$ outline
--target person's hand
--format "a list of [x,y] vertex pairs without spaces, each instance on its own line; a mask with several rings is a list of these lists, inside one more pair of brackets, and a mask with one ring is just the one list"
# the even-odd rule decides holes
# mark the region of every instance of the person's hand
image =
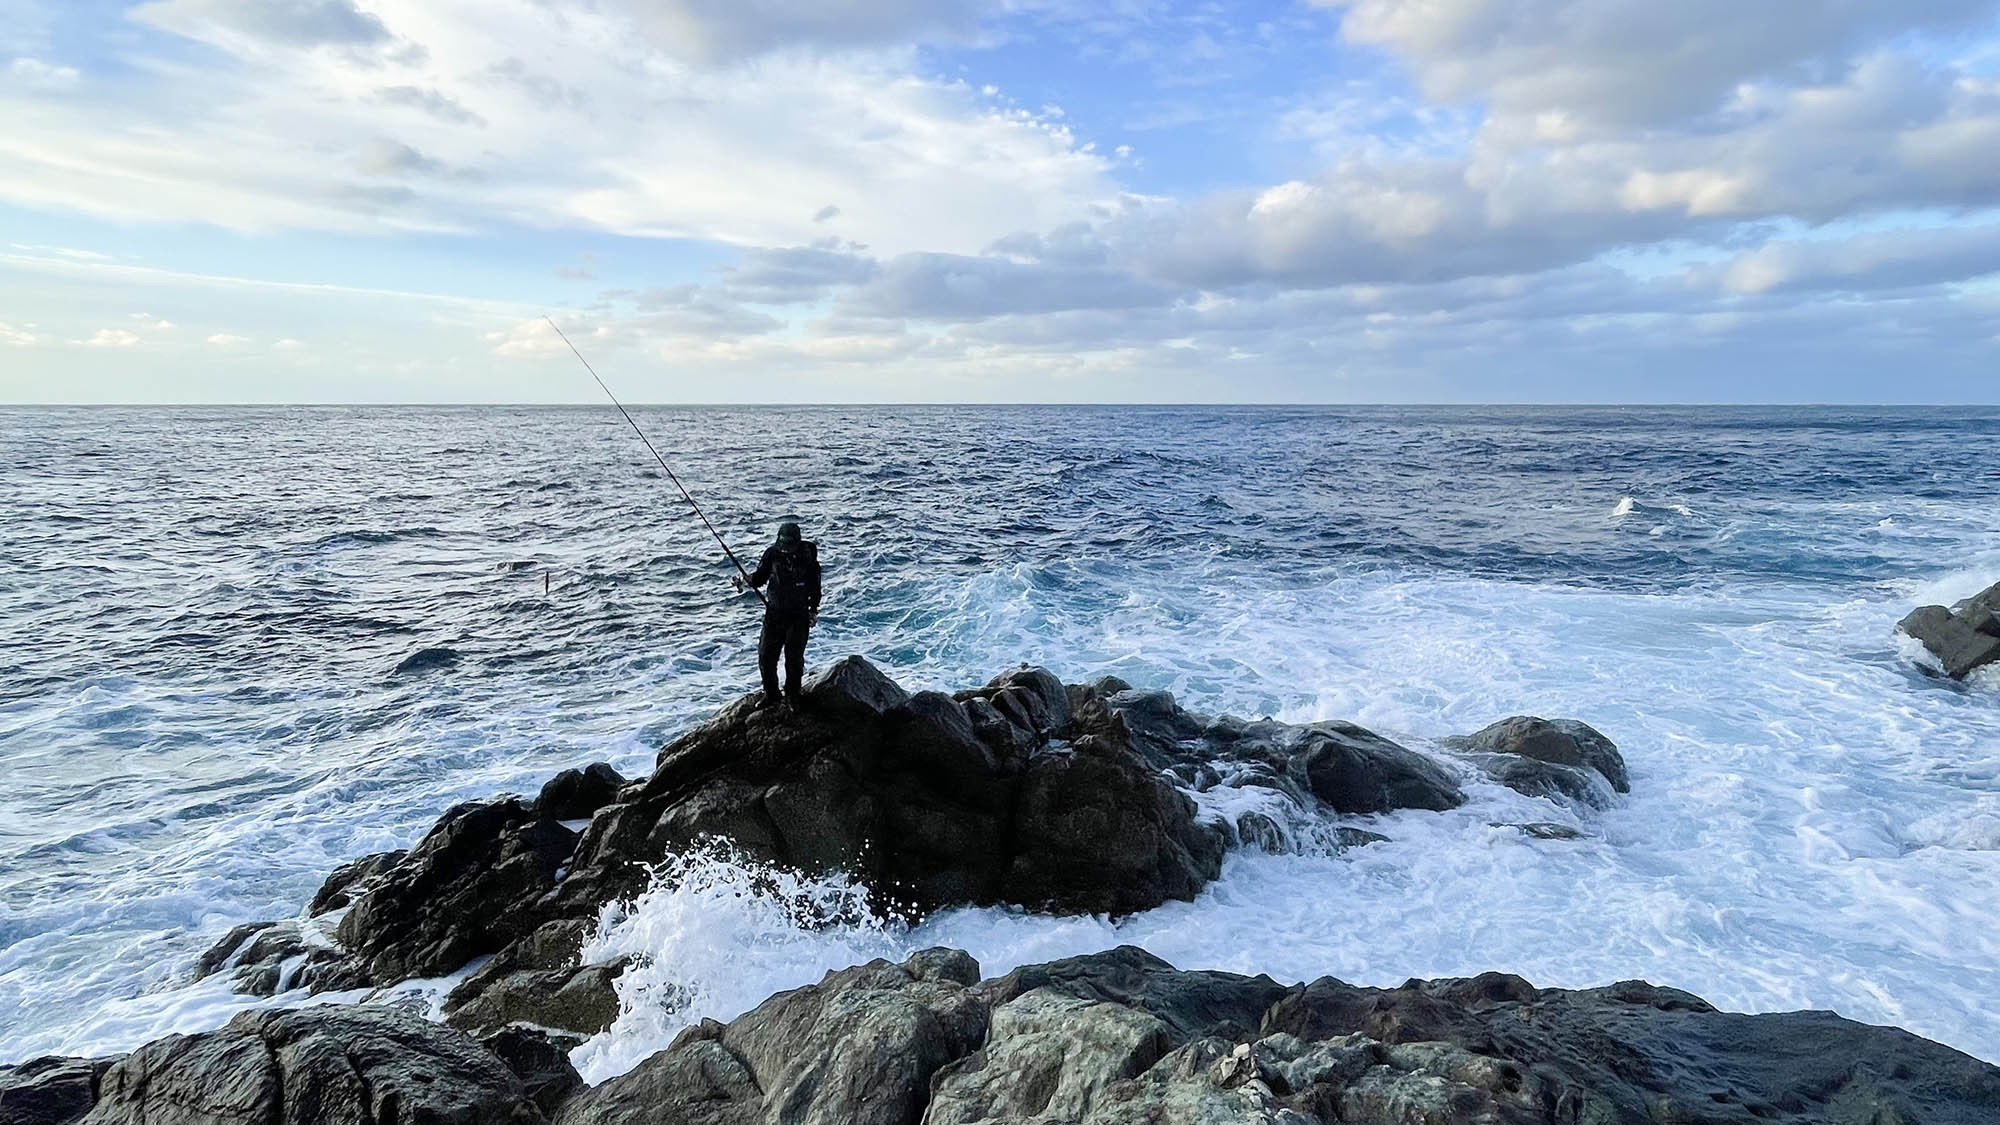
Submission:
[[736,592],[740,593],[744,590],[745,586],[743,579],[738,575],[731,575],[730,579]]
[[815,608],[810,611],[809,620],[809,627],[816,627],[819,619],[819,610]]

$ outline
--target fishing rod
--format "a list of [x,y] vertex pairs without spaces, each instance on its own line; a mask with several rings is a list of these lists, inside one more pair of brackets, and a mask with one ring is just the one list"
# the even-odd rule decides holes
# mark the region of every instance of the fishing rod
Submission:
[[564,342],[616,407],[705,526],[737,570],[744,583],[768,606],[768,597],[752,584],[750,574],[736,554],[731,549],[684,485],[617,397],[552,318],[544,314],[544,319]]

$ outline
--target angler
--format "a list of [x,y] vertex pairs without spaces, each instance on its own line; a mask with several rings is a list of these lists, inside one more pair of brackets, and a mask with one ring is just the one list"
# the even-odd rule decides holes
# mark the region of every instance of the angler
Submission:
[[[803,674],[804,652],[810,629],[816,624],[821,598],[821,572],[816,543],[802,539],[798,523],[790,521],[781,524],[776,543],[765,552],[754,575],[747,570],[674,471],[621,402],[551,316],[543,317],[608,397],[738,572],[731,579],[739,591],[747,586],[756,592],[767,610],[758,651],[764,693],[758,707],[768,707],[783,699],[796,710],[801,704],[800,681]],[[782,697],[776,674],[776,660],[781,649],[786,659],[786,679]]]
[[[805,648],[811,628],[816,624],[821,597],[822,575],[816,543],[802,538],[799,523],[788,521],[780,525],[775,543],[766,550],[754,572],[747,577],[748,586],[764,591],[765,613],[759,647],[759,663],[764,695],[759,707],[768,707],[781,699],[776,664],[781,649],[785,659],[785,677],[782,697],[794,710],[800,706],[800,681],[803,674]],[[739,589],[746,579],[736,579]]]

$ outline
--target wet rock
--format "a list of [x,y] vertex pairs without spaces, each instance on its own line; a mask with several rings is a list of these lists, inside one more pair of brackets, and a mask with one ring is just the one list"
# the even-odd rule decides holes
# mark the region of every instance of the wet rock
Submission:
[[613,802],[627,781],[607,763],[598,762],[581,769],[567,769],[560,772],[544,785],[534,804],[534,810],[540,816],[557,821],[586,820],[600,808]]
[[1913,611],[1899,623],[1898,629],[1921,642],[1950,678],[1962,680],[1978,669],[2000,661],[2000,582],[1948,609],[1942,606],[1924,606]]
[[1145,770],[1115,746],[1086,735],[1066,751],[1042,753],[1030,761],[1022,779],[1013,821],[1015,852],[1001,888],[1000,899],[1056,913],[1129,913],[1151,908],[1168,899],[1190,900],[1219,873],[1226,842],[1218,825],[1196,823],[1194,802],[1159,775]]
[[204,954],[196,966],[198,979],[226,970],[233,974],[235,990],[249,995],[269,997],[299,988],[321,991],[368,987],[369,975],[355,959],[323,936],[312,921],[294,919],[271,923],[251,923],[234,928]]
[[1496,824],[1492,827],[1512,827],[1520,829],[1525,835],[1537,839],[1557,841],[1581,839],[1584,834],[1574,827],[1552,822],[1532,822],[1516,825]]
[[584,1035],[597,1035],[618,1018],[618,979],[629,965],[624,960],[608,965],[565,965],[543,969],[512,967],[490,971],[501,960],[497,957],[453,990],[444,1002],[444,1022],[482,1035],[518,1023]]
[[955,950],[921,952],[899,966],[880,960],[829,974],[819,984],[779,993],[726,1026],[710,1023],[684,1034],[666,1051],[652,1056],[629,1073],[578,1095],[566,1104],[558,1120],[569,1125],[636,1125],[658,1121],[843,1123],[847,1122],[916,1123],[922,1116],[937,1068],[974,1050],[985,1033],[987,1014],[983,1001],[967,987],[978,980],[977,963]]
[[462,654],[448,647],[428,647],[412,653],[399,662],[392,672],[394,676],[412,676],[456,667],[463,659]]
[[1433,761],[1363,728],[1344,723],[1317,723],[1307,728],[1299,746],[1298,768],[1302,768],[1312,793],[1339,813],[1376,813],[1405,808],[1445,811],[1463,804],[1464,796],[1446,772]]
[[848,711],[879,716],[902,705],[909,697],[907,692],[862,657],[849,655],[809,678],[802,691],[811,706],[836,711]]
[[[512,796],[452,808],[412,850],[362,859],[337,871],[315,899],[314,912],[345,907],[334,951],[299,929],[232,933],[207,960],[239,970],[245,988],[352,987],[451,973],[475,957],[516,950],[545,923],[591,923],[607,903],[644,893],[665,860],[721,847],[735,858],[811,874],[844,872],[869,887],[876,913],[910,918],[949,906],[1010,904],[1040,911],[1122,915],[1193,897],[1219,874],[1224,849],[1241,842],[1271,850],[1343,846],[1330,832],[1297,833],[1316,816],[1452,808],[1464,800],[1450,773],[1432,759],[1352,724],[1209,718],[1182,709],[1168,691],[1138,691],[1116,678],[1068,686],[1047,670],[1023,666],[961,693],[908,692],[862,658],[847,657],[810,678],[801,708],[763,708],[747,696],[662,748],[650,777],[628,781],[603,764],[557,774],[531,803]],[[505,952],[453,994],[454,1019],[486,1031],[519,1020],[589,1033],[609,1017],[613,967],[525,963]],[[1614,748],[1582,724],[1544,724],[1560,736],[1513,739],[1546,756],[1567,753],[1623,775]],[[1196,804],[1189,794],[1260,788],[1277,796]],[[1575,780],[1559,764],[1534,762],[1556,784]]]
[[1363,989],[1329,978],[1294,986],[1221,972],[1182,972],[1140,949],[1126,948],[1029,967],[978,984],[971,959],[947,949],[926,951],[899,966],[880,961],[830,974],[819,985],[779,994],[731,1024],[705,1021],[625,1075],[570,1098],[557,1119],[566,1125],[668,1121],[726,1122],[1095,1123],[1224,1122],[1467,1125],[1537,1122],[1777,1122],[1823,1125],[1990,1122],[2000,1101],[2000,1069],[1908,1034],[1813,1012],[1752,1016],[1725,1014],[1687,993],[1634,981],[1586,991],[1541,989],[1506,973]]
[[93,1125],[312,1125],[432,1125],[443,1122],[485,1122],[529,1125],[546,1120],[518,1077],[502,1061],[461,1032],[392,1009],[354,1006],[240,1013],[222,1030],[189,1036],[174,1035],[150,1043],[108,1068],[100,1081],[97,1104],[83,1120]]
[[101,1076],[117,1060],[43,1057],[12,1066],[0,1067],[0,1125],[70,1125],[84,1116],[94,1105]]
[[[1595,771],[1616,793],[1630,792],[1629,776],[1624,762],[1613,741],[1588,725],[1572,719],[1547,720],[1531,716],[1514,716],[1495,723],[1471,735],[1444,740],[1444,745],[1454,750],[1513,756],[1521,759],[1577,770]],[[1528,769],[1518,773],[1524,779],[1550,779],[1562,776],[1554,772]],[[1535,782],[1566,790],[1576,787],[1576,782]]]
[[1345,848],[1361,847],[1376,843],[1390,842],[1390,837],[1380,834],[1352,827],[1342,826],[1335,830],[1338,841]]
[[549,916],[558,873],[575,848],[577,835],[514,797],[456,806],[401,860],[381,875],[379,883],[356,900],[338,926],[338,939],[359,958],[375,984],[388,984],[412,977],[445,975],[477,956],[492,953],[528,933]]
[[1599,808],[1609,807],[1616,799],[1613,789],[1597,771],[1527,758],[1516,755],[1466,752],[1461,757],[1496,782],[1527,796],[1547,798],[1561,803]]
[[725,837],[749,859],[812,872],[843,869],[873,888],[884,911],[923,913],[948,905],[1010,903],[1040,909],[1123,914],[1194,894],[1218,873],[1222,843],[1219,826],[1197,824],[1193,804],[1114,737],[1075,736],[1069,691],[1045,671],[1021,668],[961,700],[934,691],[910,695],[859,658],[848,658],[813,679],[802,712],[731,706],[664,749],[653,776],[597,815],[579,845],[562,894],[576,916],[643,889],[649,865],[712,837]]
[[553,1117],[563,1101],[584,1085],[569,1058],[569,1052],[582,1045],[584,1038],[549,1034],[539,1029],[515,1025],[503,1028],[480,1038],[479,1042],[521,1080],[525,1095],[547,1116]]
[[308,915],[317,915],[348,906],[354,897],[365,890],[407,855],[405,850],[394,850],[366,856],[338,867],[325,881],[308,906]]

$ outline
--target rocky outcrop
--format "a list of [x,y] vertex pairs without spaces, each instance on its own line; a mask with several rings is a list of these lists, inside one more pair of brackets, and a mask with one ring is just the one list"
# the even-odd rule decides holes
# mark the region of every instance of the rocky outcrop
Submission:
[[1961,680],[1980,668],[2000,662],[2000,582],[1948,608],[1936,605],[1920,607],[1909,614],[1898,625],[1899,630],[1921,642],[1950,678]]
[[560,1125],[637,1125],[641,1122],[866,1122],[953,1125],[1061,1122],[1337,1122],[1354,1125],[1622,1122],[1970,1123],[1991,1121],[2000,1101],[2000,1070],[1915,1036],[1815,1012],[1752,1016],[1721,1013],[1693,995],[1636,982],[1583,991],[1540,989],[1509,975],[1409,983],[1394,989],[1359,988],[1331,978],[1295,986],[1225,973],[1180,971],[1140,949],[1127,948],[1035,966],[980,983],[976,965],[956,950],[927,950],[899,966],[880,961],[830,974],[820,984],[779,994],[730,1024],[705,1021],[627,1074],[570,1098],[556,1118]]
[[83,1117],[94,1106],[101,1077],[117,1060],[44,1057],[0,1069],[0,1125],[70,1125]]
[[95,1105],[81,1120],[86,1125],[430,1125],[449,1122],[533,1125],[547,1120],[520,1077],[502,1059],[461,1032],[387,1007],[336,1006],[239,1014],[222,1030],[189,1036],[175,1035],[150,1043],[106,1068],[98,1083]]
[[478,1033],[491,1033],[520,1023],[589,1037],[606,1029],[620,1014],[615,982],[626,966],[624,961],[607,964],[580,964],[579,953],[592,928],[589,922],[580,919],[550,921],[487,962],[449,993],[443,1005],[447,1023]]
[[1503,719],[1473,734],[1443,740],[1443,744],[1497,782],[1526,795],[1548,797],[1562,802],[1601,807],[1608,805],[1616,794],[1631,791],[1626,763],[1611,740],[1587,724],[1574,720],[1548,720],[1527,715]]
[[1038,910],[1125,913],[1193,895],[1218,872],[1225,840],[1215,826],[1197,822],[1195,803],[1131,752],[1114,729],[1081,729],[1069,720],[1066,689],[1048,674],[1017,673],[962,701],[938,692],[907,693],[864,661],[851,657],[809,681],[802,710],[757,709],[746,699],[665,747],[653,776],[597,815],[578,846],[563,898],[587,910],[643,891],[651,864],[709,838],[725,838],[752,860],[813,872],[844,870],[869,885],[884,912],[924,913],[947,905],[1009,902]]
[[[202,973],[232,970],[241,989],[259,994],[379,986],[451,973],[479,956],[493,957],[451,994],[446,1009],[453,1024],[486,1034],[518,1022],[588,1036],[617,1016],[614,982],[623,965],[583,965],[576,954],[605,905],[642,894],[667,858],[723,844],[745,860],[815,874],[841,870],[866,885],[878,913],[915,917],[946,906],[1009,904],[1040,912],[1125,914],[1196,896],[1218,873],[1227,847],[1249,844],[1273,852],[1317,845],[1335,850],[1382,837],[1332,819],[1406,809],[1449,810],[1465,800],[1450,766],[1348,722],[1288,723],[1189,713],[1166,691],[1139,691],[1116,679],[1069,686],[1045,669],[1019,667],[971,691],[910,693],[859,657],[847,657],[809,680],[801,708],[760,708],[753,696],[723,709],[664,748],[650,777],[628,782],[603,764],[557,774],[531,802],[512,795],[453,807],[415,847],[356,860],[333,873],[305,919],[237,929],[203,958]],[[1559,781],[1592,771],[1623,787],[1624,767],[1611,743],[1582,723],[1511,720],[1472,737],[1484,757],[1553,772]]]

